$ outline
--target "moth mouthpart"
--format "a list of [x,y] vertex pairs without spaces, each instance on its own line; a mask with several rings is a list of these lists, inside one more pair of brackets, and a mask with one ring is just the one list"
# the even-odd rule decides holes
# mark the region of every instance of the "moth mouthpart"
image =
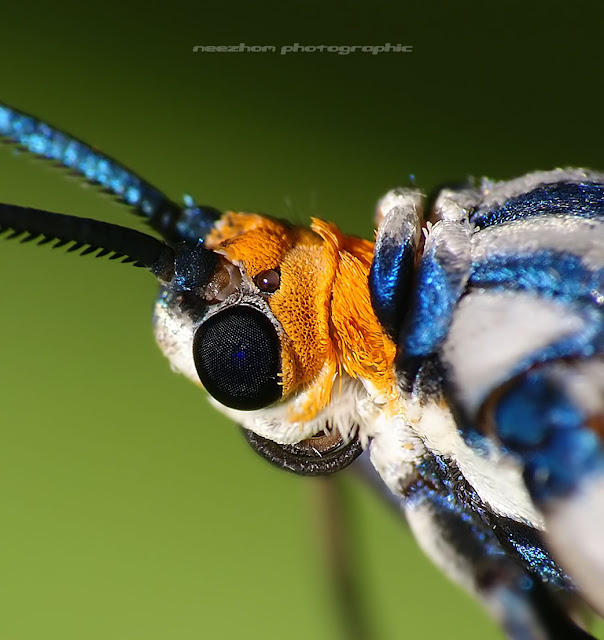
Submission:
[[346,436],[342,435],[337,427],[332,428],[327,423],[324,428],[312,436],[294,444],[279,444],[274,441],[263,437],[247,429],[242,429],[247,441],[258,454],[277,467],[300,475],[311,476],[327,475],[343,469],[349,465],[364,451],[358,433],[358,425],[354,424],[347,431]]
[[297,443],[295,446],[305,450],[311,451],[320,456],[333,452],[344,446],[349,445],[352,441],[357,439],[357,428],[353,427],[345,438],[337,428],[333,428],[326,424],[324,428],[312,436]]
[[206,286],[204,292],[204,298],[210,304],[216,304],[222,302],[230,296],[241,284],[241,273],[238,267],[220,255],[218,266],[212,277]]

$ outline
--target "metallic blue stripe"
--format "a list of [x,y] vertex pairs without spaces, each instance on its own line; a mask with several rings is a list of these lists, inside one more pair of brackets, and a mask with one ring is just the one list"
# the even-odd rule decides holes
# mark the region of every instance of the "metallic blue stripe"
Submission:
[[516,383],[504,392],[494,410],[494,421],[498,437],[506,447],[520,457],[524,465],[524,477],[532,497],[539,503],[558,497],[570,495],[591,473],[604,474],[604,451],[599,437],[585,425],[586,419],[582,409],[566,396],[559,383],[553,380],[546,369],[529,371]]
[[479,209],[470,216],[470,221],[482,228],[515,220],[525,219],[541,215],[563,214],[586,218],[604,217],[604,185],[591,182],[578,183],[564,182],[558,182],[539,187],[527,193],[511,198],[497,208],[486,211]]
[[541,547],[528,544],[517,540],[511,539],[510,541],[515,550],[522,559],[523,563],[530,568],[531,572],[538,574],[542,580],[556,584],[558,586],[564,585],[565,581],[565,575],[557,564],[553,560],[549,554]]
[[411,287],[411,281],[415,256],[415,245],[409,239],[402,243],[393,239],[386,239],[382,242],[377,244],[369,276],[369,287],[373,309],[379,321],[393,339],[397,340],[402,318],[407,308],[407,304]]
[[542,539],[540,532],[508,518],[494,517],[495,524],[494,528],[495,534],[504,546],[512,549],[520,558],[526,569],[539,576],[541,580],[562,589],[574,588],[570,578],[557,564],[549,553]]
[[[462,492],[455,482],[463,481],[463,476],[444,459],[437,456],[427,456],[417,468],[418,478],[416,482],[406,488],[405,502],[406,508],[418,507],[429,503],[435,512],[434,520],[442,523],[442,527],[451,537],[451,542],[462,548],[464,555],[480,556],[484,555],[493,556],[505,555],[502,548],[489,526],[486,525],[487,511],[480,498],[471,486],[466,484]],[[463,535],[451,536],[454,531],[463,532]]]
[[[457,545],[459,553],[473,557],[479,565],[487,558],[495,558],[506,555],[507,551],[517,554],[523,566],[544,581],[566,590],[574,588],[570,579],[559,567],[548,552],[538,532],[530,527],[514,521],[496,516],[490,512],[470,485],[460,486],[462,476],[456,468],[439,456],[426,458],[417,468],[419,480],[407,490],[406,505],[411,508],[430,505],[434,513],[433,519],[447,532],[449,540]],[[525,587],[531,583],[526,575]]]
[[565,301],[588,300],[601,307],[604,290],[604,270],[593,270],[586,267],[578,256],[551,250],[541,250],[527,255],[494,255],[481,262],[473,263],[469,284],[480,288],[501,288],[507,290],[516,290],[533,291],[546,297],[560,299]]
[[425,357],[435,352],[446,336],[451,322],[454,309],[462,291],[459,282],[459,274],[447,271],[446,266],[436,259],[433,254],[425,254],[420,263],[411,310],[407,321],[403,346],[405,358]]
[[194,243],[207,234],[217,217],[218,212],[208,207],[198,207],[189,197],[183,208],[170,200],[161,192],[119,163],[79,140],[29,115],[0,104],[0,136],[18,144],[34,155],[56,162],[78,174],[91,183],[96,184],[118,197],[122,202],[135,208],[137,212],[148,219],[152,227],[161,233],[165,239],[174,242],[184,241]]
[[[574,334],[570,335],[536,350],[520,360],[507,373],[507,381],[523,374],[534,367],[566,358],[589,358],[604,352],[604,316],[599,309],[594,309],[589,303],[569,305],[569,313],[577,313],[583,317],[584,321],[583,329]],[[484,448],[484,434],[477,432],[473,418],[463,415],[460,420],[463,425],[462,431],[464,439],[468,445],[479,451]],[[494,390],[485,388],[485,398]],[[452,396],[455,402],[455,393],[453,389]],[[523,329],[519,326],[518,331]]]

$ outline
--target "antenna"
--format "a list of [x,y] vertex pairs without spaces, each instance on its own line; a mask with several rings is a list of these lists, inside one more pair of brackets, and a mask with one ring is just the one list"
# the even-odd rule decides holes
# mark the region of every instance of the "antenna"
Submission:
[[190,196],[186,197],[182,207],[171,200],[164,194],[130,170],[110,157],[101,153],[91,146],[57,128],[22,111],[0,104],[0,137],[17,145],[34,156],[48,160],[70,170],[76,175],[114,195],[122,203],[134,208],[135,212],[146,218],[148,223],[169,243],[184,242],[195,245],[208,234],[221,214],[213,207],[197,205]]
[[162,281],[167,282],[171,280],[174,274],[175,252],[172,247],[148,234],[117,225],[81,217],[55,213],[43,210],[0,203],[0,233],[11,232],[6,239],[21,238],[21,242],[30,242],[40,237],[38,245],[56,241],[52,248],[67,247],[67,251],[76,251],[83,248],[80,255],[85,255],[97,252],[96,257],[107,256],[111,259],[123,258],[122,262],[131,263],[135,266],[147,268]]

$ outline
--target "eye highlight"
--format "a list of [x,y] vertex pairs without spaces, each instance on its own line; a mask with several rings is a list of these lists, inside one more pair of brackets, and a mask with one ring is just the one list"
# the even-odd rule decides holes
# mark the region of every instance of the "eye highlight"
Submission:
[[261,271],[255,278],[255,284],[262,292],[269,293],[275,292],[280,287],[280,275],[278,271],[273,269]]

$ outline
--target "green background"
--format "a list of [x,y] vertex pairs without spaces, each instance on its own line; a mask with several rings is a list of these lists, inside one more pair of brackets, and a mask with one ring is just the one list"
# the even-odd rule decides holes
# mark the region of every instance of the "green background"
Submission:
[[[33,113],[91,142],[134,169],[176,199],[186,192],[219,208],[264,211],[302,221],[315,214],[339,223],[345,230],[371,236],[374,203],[388,188],[407,184],[411,173],[425,189],[470,175],[509,178],[531,170],[576,164],[603,169],[601,3],[576,1],[572,3],[479,3],[299,2],[163,4],[105,2],[97,7],[71,3],[1,7],[0,100]],[[172,372],[153,342],[150,317],[156,284],[145,272],[115,264],[7,242],[0,244],[1,287],[0,639],[154,640],[208,638],[338,638],[338,622],[328,584],[317,504],[322,485],[272,470],[248,450],[233,425],[209,408],[200,390]],[[424,558],[398,517],[351,477],[339,485],[351,507],[352,563],[360,580],[374,638],[496,638],[500,633],[471,599],[450,584]],[[0,148],[0,200],[144,227],[141,222],[91,187],[83,188],[64,173]],[[402,43],[414,45],[413,54],[192,54],[192,46],[241,43],[254,45]]]

